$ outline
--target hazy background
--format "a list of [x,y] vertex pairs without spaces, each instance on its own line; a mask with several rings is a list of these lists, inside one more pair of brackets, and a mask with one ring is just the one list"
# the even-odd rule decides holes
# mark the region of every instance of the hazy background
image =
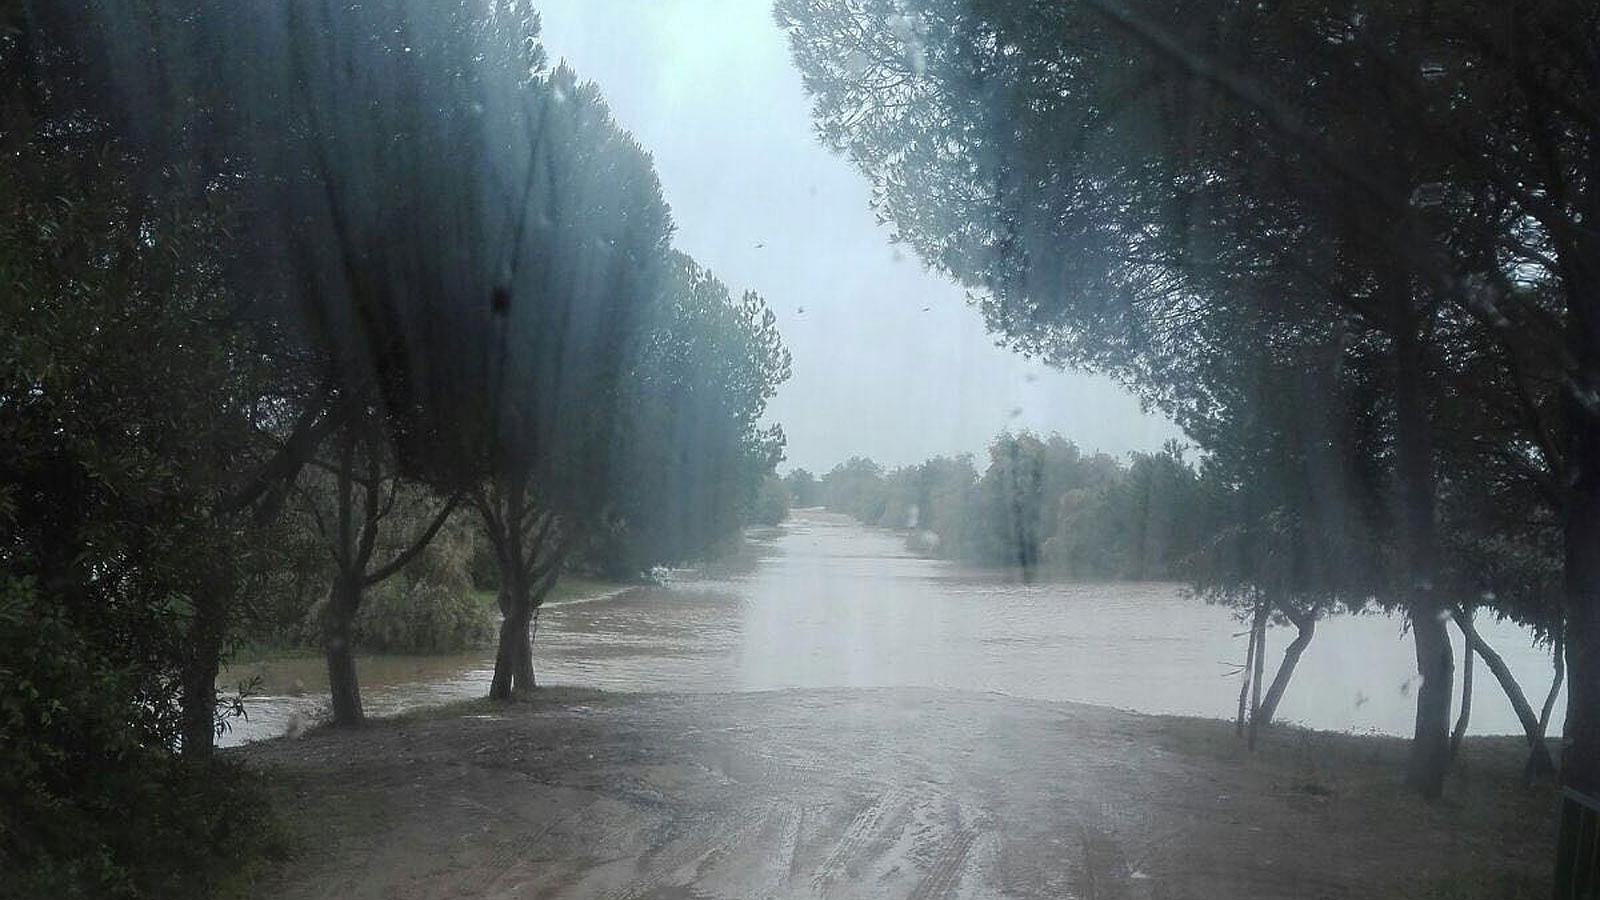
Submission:
[[618,121],[652,153],[678,227],[676,243],[736,289],[758,290],[773,308],[793,357],[793,376],[769,407],[769,418],[783,424],[789,439],[786,466],[825,470],[848,455],[863,454],[889,465],[913,463],[935,454],[980,450],[1004,427],[1060,432],[1086,449],[1118,454],[1157,447],[1179,430],[1163,417],[1143,413],[1136,398],[1106,379],[1048,368],[996,347],[961,290],[892,245],[869,209],[866,180],[816,142],[802,86],[765,0],[547,0],[538,5],[551,64],[565,58],[585,78],[599,83]]

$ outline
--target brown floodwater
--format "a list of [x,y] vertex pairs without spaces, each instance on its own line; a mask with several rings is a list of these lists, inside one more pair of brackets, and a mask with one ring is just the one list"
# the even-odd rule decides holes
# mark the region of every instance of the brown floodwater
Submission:
[[[753,536],[759,560],[749,573],[719,580],[682,572],[660,586],[637,587],[549,605],[541,613],[534,653],[540,682],[627,692],[748,692],[789,688],[910,687],[983,691],[1029,699],[1078,701],[1151,713],[1231,717],[1239,682],[1228,676],[1245,656],[1243,628],[1230,611],[1186,597],[1180,585],[1166,583],[1029,583],[914,555],[905,549],[903,536],[818,510],[797,510],[781,528]],[[1325,729],[1404,734],[1411,728],[1415,674],[1409,641],[1398,616],[1340,616],[1321,623],[1279,710],[1283,719]],[[429,657],[363,657],[358,663],[366,712],[379,716],[485,694],[492,672],[492,649]],[[320,718],[326,705],[326,678],[319,658],[303,658],[237,666],[223,677],[224,686],[259,677],[255,694],[222,742],[229,745],[270,737]],[[1550,655],[1513,624],[1480,622],[1480,630],[1504,657],[1535,704],[1542,700],[1551,676]],[[1478,666],[1471,729],[1479,734],[1518,733],[1517,720],[1491,674]],[[1290,641],[1292,630],[1274,628],[1268,636],[1269,661]],[[1559,698],[1552,733],[1558,732],[1565,697]]]

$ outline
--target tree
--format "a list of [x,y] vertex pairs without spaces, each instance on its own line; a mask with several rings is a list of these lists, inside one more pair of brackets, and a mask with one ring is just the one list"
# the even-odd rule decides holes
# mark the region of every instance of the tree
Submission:
[[364,719],[355,662],[355,623],[366,591],[399,573],[426,548],[453,511],[460,497],[436,501],[401,476],[383,433],[369,415],[357,414],[330,444],[331,458],[317,461],[324,477],[296,486],[304,507],[327,547],[333,571],[330,588],[319,615],[335,725],[358,726]]
[[528,461],[523,482],[495,479],[477,501],[501,563],[501,603],[506,616],[491,696],[507,697],[534,687],[529,628],[563,561],[573,558],[614,575],[633,576],[651,567],[701,558],[751,518],[762,486],[781,457],[782,431],[760,425],[766,403],[789,373],[789,360],[772,315],[758,295],[748,292],[736,298],[714,276],[681,252],[668,252],[655,260],[640,256],[653,269],[646,294],[623,294],[609,301],[635,322],[618,342],[605,350],[616,362],[604,377],[590,377],[581,382],[590,393],[572,398],[573,417],[557,434],[535,443],[551,455]]
[[[1300,273],[1309,321],[1353,315],[1387,350],[1390,383],[1378,412],[1390,437],[1394,536],[1407,549],[1394,581],[1410,613],[1423,674],[1411,778],[1428,795],[1440,790],[1448,727],[1449,653],[1441,622],[1433,381],[1442,367],[1439,318],[1449,311],[1499,324],[1497,342],[1517,345],[1508,327],[1516,315],[1549,316],[1540,306],[1500,311],[1516,292],[1463,290],[1476,279],[1491,285],[1582,275],[1581,263],[1556,276],[1551,260],[1578,251],[1569,206],[1543,198],[1586,196],[1582,173],[1594,146],[1581,123],[1584,42],[1567,35],[1555,66],[1534,71],[1524,48],[1472,3],[1416,15],[1380,4],[1323,4],[1311,16],[1237,5],[1086,2],[1072,5],[923,3],[902,11],[885,3],[849,6],[793,0],[778,7],[818,105],[820,131],[875,178],[879,208],[920,255],[973,288],[993,326],[1015,344],[1061,362],[1097,367],[1142,385],[1157,402],[1203,410],[1216,383],[1187,386],[1168,369],[1197,318],[1232,318],[1272,294],[1218,289],[1239,275],[1269,283]],[[1511,33],[1534,42],[1594,13],[1555,3],[1517,20]],[[1486,119],[1505,125],[1506,145],[1478,138]],[[1563,248],[1546,243],[1555,230],[1566,235]]]
[[789,514],[790,494],[782,479],[772,473],[762,479],[759,491],[749,513],[749,519],[751,523],[772,526],[780,524]]
[[784,436],[779,426],[762,424],[767,403],[790,374],[790,358],[776,326],[776,319],[759,295],[748,291],[736,296],[720,280],[685,254],[669,253],[647,326],[629,352],[623,410],[612,439],[618,461],[606,507],[610,525],[600,559],[632,575],[654,566],[676,564],[704,557],[752,519],[765,482],[782,459]]
[[879,524],[883,522],[888,503],[882,467],[868,458],[852,457],[825,474],[820,482],[822,503],[830,509],[846,513],[866,524]]
[[494,290],[497,335],[489,343],[493,368],[486,392],[476,395],[471,429],[480,439],[475,458],[481,480],[471,495],[499,567],[499,604],[504,617],[491,696],[502,698],[534,686],[529,632],[534,613],[551,586],[570,547],[601,515],[606,485],[613,472],[611,437],[621,398],[619,382],[626,370],[626,348],[645,324],[672,224],[649,158],[612,120],[594,85],[579,83],[574,72],[565,66],[516,88],[526,98],[527,160],[520,178],[520,206],[506,224],[506,276]]
[[789,492],[791,507],[809,507],[818,505],[819,499],[819,490],[817,481],[810,471],[802,468],[796,468],[783,477],[785,486]]
[[[38,83],[25,77],[0,87],[0,133],[8,147],[0,174],[0,437],[6,447],[0,470],[0,810],[0,894],[99,897],[196,894],[253,832],[243,820],[238,776],[204,759],[220,722],[212,682],[205,685],[203,706],[190,689],[192,673],[214,664],[190,639],[211,608],[249,600],[253,580],[275,563],[273,534],[252,516],[219,516],[245,484],[270,482],[253,463],[274,456],[255,431],[254,408],[273,384],[271,327],[243,328],[238,312],[244,301],[217,276],[229,203],[223,191],[207,206],[149,191],[141,161],[91,121],[41,101],[23,117],[11,102]],[[16,63],[17,39],[10,31],[0,42],[0,70]],[[227,574],[221,599],[201,592]]]
[[[1457,286],[1466,273],[1505,283],[1511,266],[1463,251],[1489,241],[1538,266],[1539,250],[1492,199],[1518,177],[1483,180],[1482,157],[1463,134],[1455,95],[1429,87],[1481,29],[1468,14],[1418,18],[1379,6],[1334,6],[1307,18],[1224,3],[1181,11],[1186,21],[1219,23],[1218,30],[1173,30],[1179,12],[1162,3],[1057,5],[925,3],[905,12],[883,5],[846,8],[797,0],[778,6],[816,99],[822,133],[875,177],[878,204],[918,253],[975,289],[992,324],[1015,343],[1059,362],[1096,367],[1142,385],[1158,403],[1204,408],[1215,383],[1183,384],[1169,366],[1196,319],[1234,319],[1270,293],[1225,287],[1237,275],[1268,284],[1302,273],[1310,321],[1352,314],[1388,348],[1392,480],[1396,541],[1410,548],[1395,579],[1411,612],[1422,674],[1412,779],[1429,795],[1442,783],[1451,660],[1440,622],[1431,381],[1441,364],[1436,323],[1445,307],[1493,320],[1487,306]],[[1465,204],[1439,185],[1466,185]],[[1473,72],[1502,72],[1495,60]]]
[[[65,134],[47,118],[91,125],[134,161],[146,201],[181,199],[202,208],[222,200],[251,214],[226,218],[226,251],[213,256],[211,272],[235,290],[230,316],[244,328],[282,336],[273,350],[284,376],[247,404],[262,447],[224,457],[242,463],[213,505],[219,530],[270,522],[313,451],[342,421],[332,398],[373,392],[402,468],[454,490],[470,480],[469,449],[483,442],[461,397],[486,394],[494,285],[503,270],[490,247],[505,247],[507,209],[521,195],[503,188],[526,169],[527,122],[517,92],[539,60],[536,16],[511,3],[489,11],[467,4],[399,4],[377,8],[303,4],[246,11],[210,1],[177,9],[83,1],[27,6],[14,46],[27,79],[15,106],[23,133]],[[225,646],[237,587],[228,567],[220,567],[190,589],[198,609],[189,626],[190,663],[184,677],[185,753],[210,753],[218,662]]]

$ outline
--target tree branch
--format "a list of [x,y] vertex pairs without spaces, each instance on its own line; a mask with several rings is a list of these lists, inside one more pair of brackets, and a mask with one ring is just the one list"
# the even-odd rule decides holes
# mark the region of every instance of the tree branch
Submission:
[[425,530],[414,543],[388,563],[365,577],[362,582],[364,586],[372,586],[390,577],[410,563],[431,542],[460,501],[462,495],[458,492],[449,498]]

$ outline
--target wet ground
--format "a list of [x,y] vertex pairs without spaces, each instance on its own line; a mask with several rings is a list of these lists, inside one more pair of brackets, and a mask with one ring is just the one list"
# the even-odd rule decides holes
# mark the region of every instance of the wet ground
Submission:
[[246,757],[271,769],[298,818],[305,850],[252,894],[289,898],[597,897],[624,898],[883,897],[1196,898],[1356,898],[1538,896],[1549,850],[1551,794],[1517,787],[1515,742],[1481,739],[1443,804],[1425,805],[1399,791],[1400,741],[1295,732],[1275,733],[1257,754],[1246,754],[1225,723],[1141,716],[1099,708],[975,693],[908,689],[794,690],[768,693],[625,695],[558,689],[542,691],[532,704],[477,704],[445,715],[252,745]]

